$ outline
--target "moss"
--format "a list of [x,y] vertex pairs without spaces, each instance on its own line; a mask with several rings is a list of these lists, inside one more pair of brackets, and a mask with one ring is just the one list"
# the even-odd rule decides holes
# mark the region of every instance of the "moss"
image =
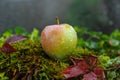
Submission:
[[[26,31],[21,31],[19,32],[20,29],[18,27],[18,32],[15,33],[20,34],[26,34],[26,36],[30,37],[30,39],[15,43],[9,44],[12,45],[16,50],[16,52],[8,54],[1,52],[0,53],[0,80],[64,80],[64,78],[62,74],[61,75],[61,71],[67,69],[65,68],[73,63],[68,59],[61,61],[57,61],[50,58],[46,55],[41,46],[40,42],[40,38],[38,34],[38,32],[35,28],[34,31],[30,34],[26,33]],[[105,74],[107,79],[111,79],[111,80],[115,79],[116,80],[119,78],[120,72],[119,64],[120,60],[120,45],[116,45],[116,46],[110,44],[119,44],[118,43],[119,40],[120,42],[119,31],[116,30],[109,35],[103,34],[99,34],[99,32],[90,32],[86,30],[81,30],[83,29],[76,28],[76,32],[77,31],[79,36],[78,41],[77,47],[71,55],[68,56],[70,56],[78,58],[82,58],[86,57],[84,55],[91,53],[97,56],[98,57],[100,62],[99,65],[105,68]],[[2,45],[6,39],[7,38],[14,34],[12,32],[8,30],[9,31],[6,31],[0,39],[0,46],[2,46]],[[81,80],[81,77],[78,76],[78,77],[71,79],[72,80]],[[111,38],[113,40],[115,40],[115,43],[114,42],[110,43]],[[108,58],[109,56],[110,60]],[[102,55],[102,59],[101,57]],[[104,61],[105,59],[105,63]],[[80,30],[77,30],[78,29]],[[109,77],[110,76],[112,77]]]
[[48,57],[42,49],[39,41],[26,40],[26,41],[19,42],[12,44],[11,44],[17,51],[13,53],[9,54],[6,54],[1,52],[0,55],[1,53],[0,60],[1,58],[0,65],[0,74],[1,72],[5,72],[5,73],[4,77],[5,76],[9,77],[10,80],[12,79],[13,80],[19,80],[17,79],[25,80],[29,78],[36,80],[49,80],[60,79],[64,79],[63,75],[61,74],[61,70],[62,70],[69,64],[67,63],[53,60]]

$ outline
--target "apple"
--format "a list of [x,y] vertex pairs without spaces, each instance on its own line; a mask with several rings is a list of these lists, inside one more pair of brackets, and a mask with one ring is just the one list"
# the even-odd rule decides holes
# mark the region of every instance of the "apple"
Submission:
[[54,25],[50,25],[45,27],[41,33],[41,44],[43,49],[46,53],[46,54],[52,58],[59,60],[66,58],[67,56],[71,54],[72,51],[76,48],[77,40],[77,36],[76,32],[72,26],[68,24],[58,24]]

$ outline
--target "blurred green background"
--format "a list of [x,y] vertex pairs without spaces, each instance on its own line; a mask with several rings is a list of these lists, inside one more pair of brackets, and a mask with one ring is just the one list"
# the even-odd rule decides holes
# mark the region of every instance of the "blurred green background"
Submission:
[[7,29],[10,28],[15,28],[13,27],[19,26],[23,27],[29,31],[32,31],[34,27],[39,29],[40,31],[47,25],[57,24],[56,23],[55,18],[57,15],[60,19],[60,22],[63,23],[68,23],[72,25],[73,26],[77,26],[81,28],[83,27],[87,28],[91,30],[100,31],[104,33],[109,33],[115,29],[120,29],[120,0],[0,0],[0,33],[1,33]]

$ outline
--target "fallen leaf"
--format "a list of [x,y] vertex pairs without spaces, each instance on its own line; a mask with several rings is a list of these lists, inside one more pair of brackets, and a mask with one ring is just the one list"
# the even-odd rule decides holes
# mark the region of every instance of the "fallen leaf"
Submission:
[[83,80],[98,80],[97,77],[97,75],[93,72],[89,72],[91,73],[86,74],[83,76]]
[[67,69],[62,71],[62,72],[66,79],[67,78],[72,78],[80,76],[83,76],[83,80],[97,80],[97,78],[100,78],[101,80],[105,80],[105,78],[104,71],[101,67],[97,66],[98,58],[95,56],[91,54],[89,55],[84,56],[84,58],[82,59],[70,57],[70,59],[72,62],[74,64],[68,67],[67,68]]
[[7,39],[6,39],[5,43],[13,43],[24,40],[28,38],[27,36],[17,35],[15,35],[11,37]]
[[105,80],[105,76],[104,71],[102,68],[97,66],[97,68],[96,66],[93,70],[94,72],[97,76],[99,78],[102,80]]
[[0,49],[2,52],[9,53],[17,51],[10,45],[11,44],[6,43],[4,43],[2,47]]
[[74,64],[74,65],[67,67],[67,69],[63,71],[62,72],[66,78],[70,78],[79,76],[80,75],[84,74],[88,71],[89,67],[89,66],[85,60],[84,59],[80,59],[72,58],[71,59]]
[[98,60],[97,57],[90,54],[89,57],[89,63],[91,66],[95,66]]
[[14,43],[20,41],[27,39],[27,36],[17,35],[15,35],[7,39],[6,40],[3,45],[0,49],[2,52],[7,53],[11,53],[16,51],[10,44],[10,43]]

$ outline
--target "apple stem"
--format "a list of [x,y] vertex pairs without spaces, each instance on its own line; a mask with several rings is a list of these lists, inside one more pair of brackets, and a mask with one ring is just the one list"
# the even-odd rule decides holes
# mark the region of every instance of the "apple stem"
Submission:
[[59,26],[60,23],[59,18],[60,17],[56,16],[56,21]]

